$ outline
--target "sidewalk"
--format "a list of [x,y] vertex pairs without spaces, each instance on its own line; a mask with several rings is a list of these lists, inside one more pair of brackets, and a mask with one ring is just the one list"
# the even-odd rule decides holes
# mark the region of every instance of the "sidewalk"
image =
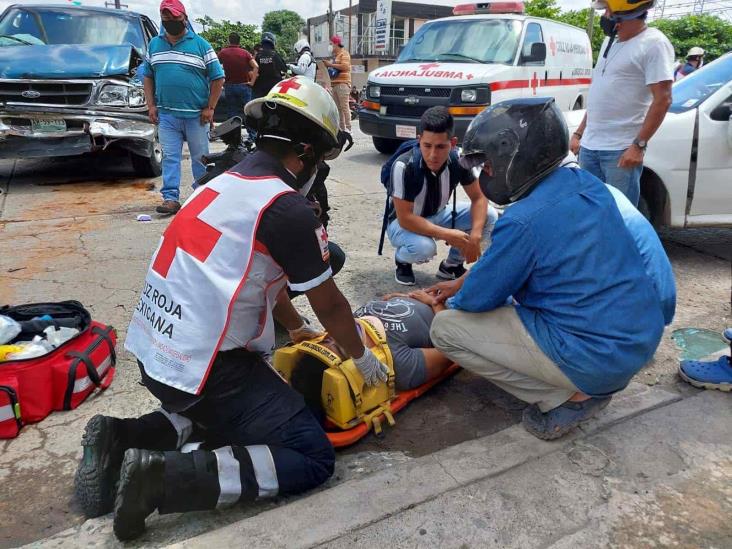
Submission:
[[[570,436],[554,443],[538,440],[518,426],[415,459],[396,462],[373,473],[302,497],[251,506],[252,516],[189,539],[179,536],[196,514],[185,521],[181,515],[153,516],[148,519],[149,531],[161,528],[175,530],[180,541],[168,546],[177,549],[205,547],[291,548],[322,547],[560,547],[728,547],[732,534],[732,403],[728,395],[714,392],[693,393],[685,398],[663,389],[634,383],[611,403],[604,413]],[[94,546],[121,547],[111,533],[111,517],[107,515],[31,545],[35,548]],[[144,537],[129,546],[148,547],[151,540]]]
[[[286,547],[541,547],[729,547],[732,533],[732,405],[729,395],[710,392],[678,401],[662,390],[650,390],[611,408],[610,413],[570,440],[548,443],[534,439],[517,426],[492,436],[453,447],[363,480],[351,482],[175,546],[180,548],[209,546]],[[631,414],[636,406],[659,408],[608,426],[618,415]]]

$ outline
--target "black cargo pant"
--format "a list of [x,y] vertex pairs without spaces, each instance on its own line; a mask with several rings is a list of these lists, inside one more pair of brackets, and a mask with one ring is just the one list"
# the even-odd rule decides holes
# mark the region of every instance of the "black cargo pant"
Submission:
[[[137,419],[124,420],[125,447],[165,451],[165,501],[159,506],[160,513],[167,513],[209,509],[229,504],[282,494],[296,494],[313,488],[325,482],[333,473],[335,457],[333,448],[319,423],[305,406],[302,399],[272,368],[256,355],[243,350],[220,352],[213,367],[236,364],[239,376],[247,380],[226,391],[218,387],[215,395],[206,395],[186,410],[177,413],[168,411],[164,399],[162,409]],[[204,442],[190,452],[178,451],[189,439],[193,430]],[[143,374],[147,387],[156,395],[158,385]]]

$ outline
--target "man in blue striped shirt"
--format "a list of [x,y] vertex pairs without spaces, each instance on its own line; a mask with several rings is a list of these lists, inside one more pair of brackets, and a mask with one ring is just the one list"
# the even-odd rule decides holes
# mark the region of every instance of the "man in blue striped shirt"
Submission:
[[175,214],[180,208],[179,199],[183,140],[187,141],[190,153],[194,181],[205,173],[205,167],[200,160],[202,155],[208,154],[208,130],[213,121],[214,111],[224,85],[224,72],[216,54],[208,42],[189,29],[185,8],[179,0],[161,0],[160,11],[164,33],[150,41],[148,53],[144,68],[144,87],[151,122],[158,124],[159,137],[163,152],[163,186],[161,191],[164,202],[155,210],[163,214]]

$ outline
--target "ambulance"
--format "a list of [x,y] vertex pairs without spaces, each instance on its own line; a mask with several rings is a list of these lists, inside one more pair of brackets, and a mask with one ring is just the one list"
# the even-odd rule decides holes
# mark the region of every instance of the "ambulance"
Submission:
[[392,153],[402,140],[415,138],[420,117],[429,108],[436,105],[445,105],[454,117],[456,134],[461,139],[472,119],[488,106],[514,97],[553,96],[562,110],[566,111],[585,108],[592,74],[592,51],[589,38],[584,30],[563,23],[525,15],[523,2],[507,1],[460,5],[454,8],[454,16],[425,23],[409,41],[394,64],[377,69],[369,74],[366,93],[359,112],[360,129],[372,137],[375,148],[386,155]]

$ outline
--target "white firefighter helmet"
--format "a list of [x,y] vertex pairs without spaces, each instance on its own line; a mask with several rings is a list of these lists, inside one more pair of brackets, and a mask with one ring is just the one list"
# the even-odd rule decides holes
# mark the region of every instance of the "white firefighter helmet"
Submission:
[[[302,142],[311,144],[320,150],[326,160],[334,159],[341,153],[341,147],[339,140],[339,113],[336,105],[330,94],[321,86],[303,76],[297,76],[282,81],[275,85],[266,96],[249,102],[245,108],[245,114],[255,120],[264,133],[283,140],[298,139]],[[307,127],[298,127],[294,129],[291,125],[285,124],[280,115],[274,115],[281,106],[303,117],[313,123]],[[272,119],[268,125],[268,118]]]

